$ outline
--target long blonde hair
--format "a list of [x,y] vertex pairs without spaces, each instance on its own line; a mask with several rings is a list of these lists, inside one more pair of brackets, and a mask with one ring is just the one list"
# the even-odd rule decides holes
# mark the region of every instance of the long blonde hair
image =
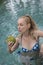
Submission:
[[30,16],[25,15],[25,16],[20,17],[20,18],[24,18],[25,21],[28,25],[30,22],[29,34],[35,39],[36,39],[36,35],[34,35],[34,30],[37,30],[38,29],[36,24]]

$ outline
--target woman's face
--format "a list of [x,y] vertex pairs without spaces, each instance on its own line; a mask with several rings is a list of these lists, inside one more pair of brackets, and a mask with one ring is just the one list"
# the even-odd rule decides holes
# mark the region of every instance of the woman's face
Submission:
[[26,20],[22,18],[18,20],[18,31],[22,34],[28,30],[29,29],[29,25],[24,21]]

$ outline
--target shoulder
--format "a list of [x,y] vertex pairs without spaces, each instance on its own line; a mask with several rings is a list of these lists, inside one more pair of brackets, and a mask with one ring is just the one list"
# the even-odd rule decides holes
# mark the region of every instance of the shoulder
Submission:
[[43,31],[39,30],[34,30],[34,34],[38,36],[39,37],[43,37]]

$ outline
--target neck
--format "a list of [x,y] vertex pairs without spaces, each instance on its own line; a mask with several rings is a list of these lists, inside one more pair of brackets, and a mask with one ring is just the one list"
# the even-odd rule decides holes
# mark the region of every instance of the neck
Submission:
[[28,37],[29,36],[29,32],[27,30],[23,35],[24,37]]

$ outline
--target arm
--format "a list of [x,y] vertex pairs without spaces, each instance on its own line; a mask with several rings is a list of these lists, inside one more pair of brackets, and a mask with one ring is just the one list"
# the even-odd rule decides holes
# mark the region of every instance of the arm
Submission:
[[[34,32],[37,37],[43,37],[43,31],[37,30],[35,31]],[[40,47],[40,53],[39,54],[43,55],[43,44],[41,44]]]
[[40,55],[42,55],[43,57],[43,44],[41,44],[40,47]]
[[[38,37],[43,37],[43,31],[38,30],[37,32],[36,32]],[[40,46],[40,55],[43,55],[43,42]]]
[[36,33],[39,37],[43,37],[43,31],[37,30]]
[[17,39],[16,37],[16,42],[12,45],[13,42],[8,42],[8,49],[10,53],[11,53],[17,49],[19,45],[18,37]]

